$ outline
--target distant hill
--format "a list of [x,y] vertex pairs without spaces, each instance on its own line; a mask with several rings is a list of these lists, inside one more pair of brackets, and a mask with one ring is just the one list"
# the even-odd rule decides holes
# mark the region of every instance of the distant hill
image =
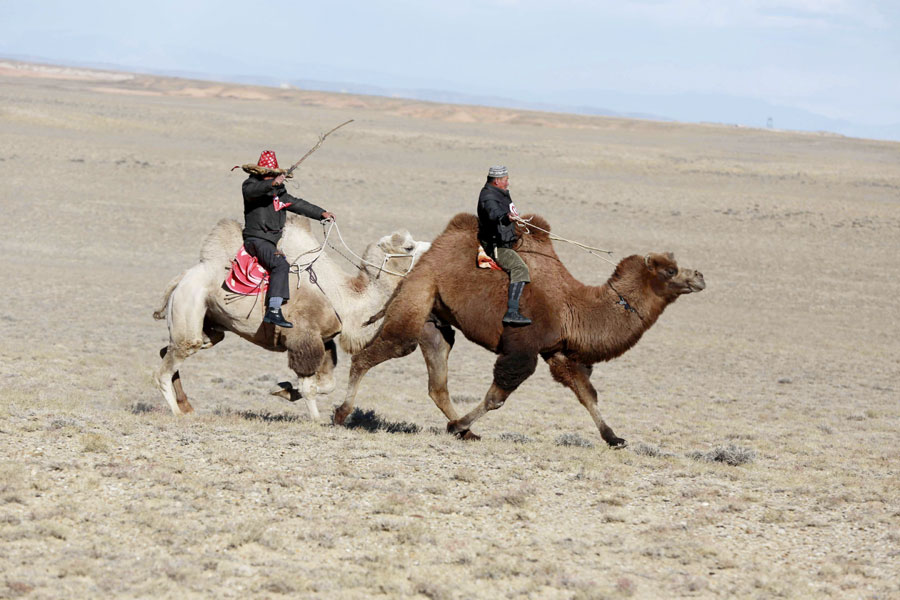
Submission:
[[[284,78],[236,73],[212,73],[142,68],[126,65],[72,61],[48,61],[63,66],[132,72],[162,76],[279,88],[288,87],[311,91],[334,92],[443,103],[575,114],[697,123],[712,123],[752,127],[830,133],[861,138],[900,141],[900,123],[881,125],[858,124],[843,120],[830,118],[798,108],[776,105],[752,98],[707,94],[632,94],[600,89],[579,89],[545,94],[543,101],[529,101],[502,96],[471,94],[437,89],[355,83],[351,81],[332,81],[320,79]],[[47,63],[47,59],[11,55],[8,60],[16,60]]]

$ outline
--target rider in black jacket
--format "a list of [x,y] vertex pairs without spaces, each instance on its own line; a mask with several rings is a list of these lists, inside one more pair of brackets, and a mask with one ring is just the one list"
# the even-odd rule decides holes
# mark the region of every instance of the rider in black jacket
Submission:
[[477,210],[479,225],[478,239],[486,253],[495,258],[497,262],[511,276],[508,292],[508,309],[501,322],[506,325],[520,326],[531,324],[531,320],[519,313],[520,298],[525,285],[530,281],[530,274],[527,266],[513,247],[519,239],[512,217],[518,216],[518,212],[511,199],[508,189],[508,169],[504,166],[494,166],[489,169],[487,180],[479,195]]
[[244,170],[250,175],[242,184],[245,224],[243,231],[244,247],[248,254],[256,257],[259,262],[269,273],[269,286],[267,292],[267,310],[262,321],[287,328],[294,326],[282,316],[281,307],[289,298],[289,266],[283,254],[276,249],[286,221],[285,210],[314,219],[333,219],[334,215],[320,207],[289,194],[284,185],[286,171],[278,167],[277,159],[274,152],[268,150],[262,152],[257,165],[244,165]]

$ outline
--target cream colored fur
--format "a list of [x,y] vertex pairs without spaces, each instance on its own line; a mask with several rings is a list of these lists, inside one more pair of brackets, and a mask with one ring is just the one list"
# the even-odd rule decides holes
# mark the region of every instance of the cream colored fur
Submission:
[[[224,290],[221,286],[234,255],[242,243],[240,223],[229,218],[218,222],[202,244],[199,262],[168,283],[161,308],[154,312],[154,318],[167,320],[170,340],[156,377],[158,386],[175,415],[192,410],[181,388],[177,366],[197,350],[210,347],[222,339],[225,331],[230,331],[260,346],[289,353],[289,364],[298,374],[298,384],[313,418],[319,418],[314,395],[332,391],[334,387],[328,345],[336,336],[342,348],[351,354],[362,348],[377,332],[380,321],[364,327],[363,323],[382,308],[402,278],[368,266],[351,276],[346,273],[331,250],[322,253],[313,266],[319,286],[310,283],[308,272],[302,271],[299,279],[291,274],[291,299],[284,307],[284,315],[296,325],[291,329],[273,328],[262,323],[264,298],[253,296],[239,297]],[[311,231],[308,220],[290,214],[279,246],[289,262],[303,265],[315,256],[316,252],[304,253],[318,248],[322,242]],[[381,266],[386,254],[413,253],[416,257],[429,248],[427,243],[415,241],[407,231],[401,229],[368,246],[362,256],[370,263]],[[414,258],[388,258],[385,268],[402,273],[408,269]],[[291,388],[290,384],[281,384],[283,390]],[[280,395],[293,396],[288,390]]]

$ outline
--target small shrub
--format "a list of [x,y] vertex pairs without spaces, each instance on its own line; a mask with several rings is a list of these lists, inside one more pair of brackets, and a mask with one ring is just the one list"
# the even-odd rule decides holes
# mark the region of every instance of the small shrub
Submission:
[[576,433],[565,433],[567,434],[562,434],[555,439],[555,444],[559,446],[581,447],[586,448],[593,448],[595,444]]
[[500,434],[499,438],[502,440],[512,442],[518,444],[525,444],[534,442],[534,439],[526,435],[517,433],[508,432]]
[[105,453],[109,451],[109,441],[106,437],[99,434],[85,434],[81,439],[83,446],[82,451],[87,453],[88,452]]
[[753,462],[756,458],[756,453],[754,450],[741,447],[730,443],[728,446],[719,446],[706,453],[698,451],[692,452],[686,456],[695,460],[706,462],[719,462],[734,466],[738,466]]
[[455,471],[451,477],[453,480],[462,481],[467,483],[471,483],[476,482],[479,480],[477,473],[473,469],[469,468],[460,468]]
[[657,446],[638,442],[631,447],[631,451],[637,455],[651,457],[668,457],[673,456],[672,454],[664,451]]
[[142,414],[158,412],[163,412],[163,407],[159,405],[142,402],[139,402],[132,405],[129,410],[133,414]]

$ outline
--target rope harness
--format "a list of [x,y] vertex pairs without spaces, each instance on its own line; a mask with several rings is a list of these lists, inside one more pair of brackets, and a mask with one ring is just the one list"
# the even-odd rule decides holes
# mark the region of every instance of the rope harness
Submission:
[[[518,226],[524,229],[524,233],[529,234],[531,228],[541,231],[547,234],[550,239],[570,243],[615,266],[618,264],[597,253],[603,253],[609,255],[613,255],[612,251],[589,246],[580,242],[564,238],[555,234],[532,223],[533,217],[526,219],[519,216],[511,216],[511,220],[515,221]],[[609,287],[615,292],[619,299],[616,304],[621,306],[628,312],[634,313],[643,322],[643,317],[627,300],[623,295],[616,290],[612,283],[608,281]]]
[[[289,272],[298,276],[297,289],[302,285],[302,272],[307,272],[310,283],[316,286],[329,302],[339,322],[343,324],[342,318],[328,295],[319,283],[318,278],[313,268],[314,263],[321,257],[325,250],[326,245],[335,251],[358,269],[363,270],[365,267],[358,264],[348,257],[337,247],[329,241],[332,231],[336,231],[341,244],[347,251],[361,263],[375,268],[378,272],[376,279],[380,277],[382,272],[405,278],[415,265],[417,257],[414,253],[386,253],[380,265],[373,263],[358,255],[350,248],[344,240],[337,224],[333,219],[321,220],[324,238],[321,245],[300,254],[290,265]],[[395,258],[410,258],[411,262],[405,273],[395,272],[385,267],[388,261]],[[228,305],[247,296],[236,294],[228,294],[225,299],[225,304]],[[259,299],[259,293],[257,293],[245,319],[251,316]],[[312,258],[306,262],[299,262],[303,257],[314,253]]]
[[519,216],[513,216],[510,220],[516,221],[517,225],[523,228],[526,234],[531,233],[530,229],[533,228],[547,234],[550,239],[569,243],[581,248],[591,254],[598,257],[616,267],[616,263],[597,253],[603,253],[609,255],[613,255],[612,251],[593,247],[576,241],[567,239],[557,235],[532,223],[533,217],[529,219],[525,219]]

